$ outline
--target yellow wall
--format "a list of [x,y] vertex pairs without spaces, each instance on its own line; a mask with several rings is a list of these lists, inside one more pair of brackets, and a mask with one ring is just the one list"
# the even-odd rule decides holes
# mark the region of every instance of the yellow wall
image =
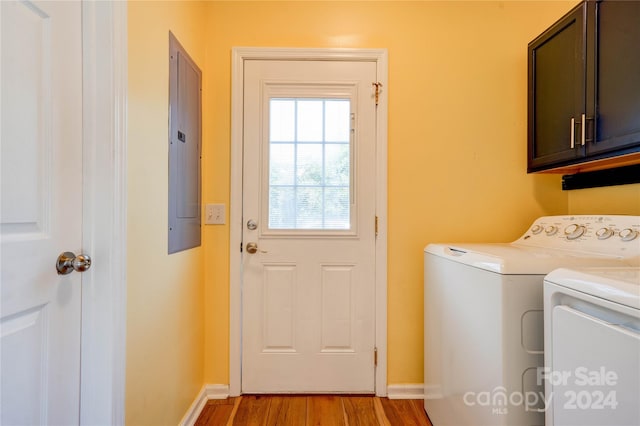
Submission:
[[[537,2],[516,1],[494,2],[470,1],[442,2],[333,2],[215,1],[209,8],[206,81],[212,133],[203,160],[205,183],[203,201],[229,203],[231,48],[236,46],[388,48],[389,56],[389,83],[384,92],[389,98],[388,163],[389,222],[388,301],[388,383],[422,383],[422,287],[422,250],[426,243],[440,241],[504,241],[515,239],[537,215],[568,213],[568,194],[560,190],[560,176],[526,175],[526,44],[577,3],[573,1]],[[205,383],[228,383],[228,294],[229,226],[204,228],[206,308]]]
[[[128,253],[126,419],[127,425],[176,425],[184,415],[202,386],[204,370],[204,293],[203,248],[198,248],[167,256],[168,72],[169,29],[173,32],[205,74],[205,47],[207,40],[205,34],[206,2],[141,2],[133,1],[128,4],[128,73]],[[205,140],[208,130],[208,121],[204,121]]]
[[635,184],[598,188],[593,188],[578,190],[569,191],[569,209],[568,214],[621,214],[640,215],[640,184]]

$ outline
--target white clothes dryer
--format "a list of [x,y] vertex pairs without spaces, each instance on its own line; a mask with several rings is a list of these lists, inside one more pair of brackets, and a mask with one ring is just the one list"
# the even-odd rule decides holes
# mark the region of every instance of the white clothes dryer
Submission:
[[539,378],[544,382],[548,408],[545,415],[546,425],[615,426],[640,426],[640,267],[632,268],[593,268],[576,270],[560,269],[551,272],[545,279],[544,288],[545,332],[545,368]]
[[559,267],[624,266],[640,265],[640,216],[577,215],[573,216],[548,216],[537,219],[521,238],[511,243],[497,244],[431,244],[426,247],[424,255],[425,299],[425,382],[425,410],[434,426],[493,425],[544,425],[544,385],[538,381],[538,372],[544,361],[543,278],[546,274]]

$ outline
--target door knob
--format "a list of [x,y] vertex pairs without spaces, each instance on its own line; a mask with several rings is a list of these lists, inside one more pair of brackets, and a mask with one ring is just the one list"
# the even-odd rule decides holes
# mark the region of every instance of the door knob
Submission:
[[66,275],[72,272],[72,271],[83,272],[87,270],[91,267],[91,260],[90,256],[84,254],[80,254],[77,256],[72,252],[64,252],[58,256],[56,265],[56,269],[59,275]]
[[257,243],[253,242],[249,242],[246,246],[246,251],[251,254],[254,254],[258,252],[258,251],[261,253],[267,253],[267,251],[263,250],[258,250],[258,246]]

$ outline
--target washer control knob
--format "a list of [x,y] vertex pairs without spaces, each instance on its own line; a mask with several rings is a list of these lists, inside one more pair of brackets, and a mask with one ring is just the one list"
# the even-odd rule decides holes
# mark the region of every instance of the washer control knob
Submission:
[[610,228],[603,227],[605,228],[601,228],[597,231],[596,232],[596,236],[597,236],[599,240],[605,240],[609,238],[614,235],[614,231]]
[[531,231],[534,235],[539,233],[542,232],[543,228],[541,225],[540,225],[537,224],[532,227]]
[[558,230],[557,226],[553,225],[552,225],[545,227],[545,232],[547,236],[551,236],[556,234]]
[[571,224],[564,229],[564,233],[567,239],[570,240],[574,240],[580,237],[584,234],[585,230],[585,227],[580,225],[575,224]]
[[627,228],[620,231],[619,235],[622,241],[631,241],[637,238],[640,233],[640,232],[631,228]]

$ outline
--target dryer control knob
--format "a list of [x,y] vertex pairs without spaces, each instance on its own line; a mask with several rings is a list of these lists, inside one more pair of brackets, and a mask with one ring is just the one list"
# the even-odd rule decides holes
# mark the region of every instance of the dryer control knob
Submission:
[[637,238],[640,233],[636,230],[629,228],[627,228],[620,231],[619,235],[622,241],[626,241],[624,242],[635,240],[633,239]]
[[613,236],[614,232],[612,229],[604,227],[605,228],[601,228],[597,231],[596,232],[596,236],[597,236],[599,240],[604,240],[609,238]]
[[535,225],[531,228],[531,232],[534,234],[539,234],[541,231],[542,233],[543,227],[540,225]]
[[564,233],[567,239],[570,240],[574,240],[580,237],[584,234],[585,230],[585,227],[580,225],[575,224],[571,224],[565,228]]
[[552,225],[545,227],[545,231],[546,235],[551,236],[557,233],[558,229],[557,226],[553,225]]

